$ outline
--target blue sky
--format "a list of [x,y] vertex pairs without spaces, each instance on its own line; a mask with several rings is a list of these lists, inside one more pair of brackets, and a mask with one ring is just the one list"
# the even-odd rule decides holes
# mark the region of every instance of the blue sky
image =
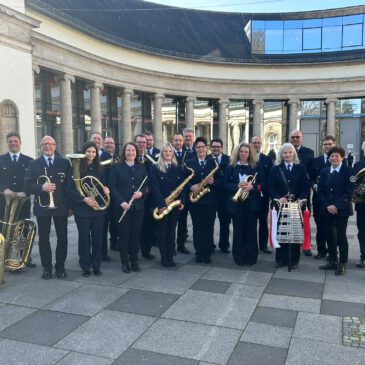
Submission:
[[222,11],[243,12],[288,12],[314,10],[335,8],[359,5],[365,5],[365,1],[343,0],[292,0],[152,0],[152,2],[173,6],[183,7],[204,10]]

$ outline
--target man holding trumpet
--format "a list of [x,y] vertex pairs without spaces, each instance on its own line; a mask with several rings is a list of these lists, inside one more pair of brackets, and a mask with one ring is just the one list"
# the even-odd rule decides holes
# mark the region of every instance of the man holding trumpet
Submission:
[[52,220],[53,219],[57,237],[55,272],[57,277],[61,279],[66,277],[66,272],[64,266],[67,254],[67,221],[69,209],[67,195],[67,178],[72,175],[72,171],[70,163],[67,159],[61,158],[55,155],[56,147],[56,141],[50,136],[44,136],[41,140],[40,145],[42,156],[30,162],[28,169],[25,176],[24,184],[25,193],[35,195],[33,212],[37,219],[39,240],[39,249],[43,270],[42,278],[47,280],[52,278],[52,252],[49,239]]

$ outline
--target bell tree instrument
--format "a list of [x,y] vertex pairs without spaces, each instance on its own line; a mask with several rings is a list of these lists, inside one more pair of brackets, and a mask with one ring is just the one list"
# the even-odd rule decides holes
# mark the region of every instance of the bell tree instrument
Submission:
[[363,168],[356,174],[354,178],[355,180],[355,186],[353,195],[352,200],[355,203],[365,203],[365,168]]
[[256,181],[257,175],[257,173],[253,174],[255,175],[247,175],[243,182],[246,183],[243,187],[240,187],[232,198],[233,203],[234,202],[238,202],[239,200],[243,202],[244,201],[248,198],[250,192],[248,191],[249,192],[244,191],[245,186],[248,184],[254,185]]
[[188,167],[184,164],[185,168],[190,171],[190,175],[172,192],[169,196],[165,198],[165,201],[167,209],[160,213],[157,207],[153,210],[153,218],[156,220],[160,220],[167,216],[174,208],[179,207],[182,203],[180,199],[178,199],[178,197],[188,182],[194,177],[195,173],[193,169]]
[[[42,208],[51,209],[57,209],[56,205],[55,207],[53,192],[51,190],[49,193],[48,191],[49,199],[49,203],[47,204],[42,204],[41,197],[42,196],[38,196],[38,203]],[[38,177],[37,182],[37,184],[43,185],[45,183],[51,184],[51,181],[47,174],[47,168],[44,168],[45,174]]]
[[109,207],[110,203],[110,195],[103,192],[105,187],[99,179],[93,176],[86,176],[80,179],[80,163],[82,159],[86,158],[86,154],[67,154],[66,157],[71,161],[73,172],[73,178],[77,190],[83,197],[87,197],[92,198],[96,201],[97,205],[92,208],[96,211],[101,211],[105,210]]
[[190,192],[188,196],[191,203],[195,203],[199,201],[203,196],[210,192],[210,188],[208,186],[208,182],[209,178],[214,176],[215,172],[219,169],[219,165],[216,160],[214,160],[215,164],[215,166],[209,173],[199,184],[199,191],[197,192]]

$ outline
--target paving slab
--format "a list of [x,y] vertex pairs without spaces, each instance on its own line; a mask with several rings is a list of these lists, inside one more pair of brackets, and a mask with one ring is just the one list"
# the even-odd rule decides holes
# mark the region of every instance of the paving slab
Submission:
[[133,348],[166,354],[170,355],[220,364],[226,364],[239,338],[241,331],[233,329],[219,327],[160,318],[133,344]]
[[59,312],[55,312],[41,309],[31,314],[0,332],[0,337],[2,337],[18,341],[22,341],[47,346],[52,346],[62,338],[77,328],[89,319],[89,317],[65,313]]
[[303,298],[298,297],[270,294],[264,293],[259,303],[260,306],[291,310],[298,311],[314,313],[319,313],[320,311],[321,302],[319,299]]
[[321,314],[325,314],[337,316],[348,317],[357,317],[365,320],[365,308],[364,304],[347,302],[336,301],[328,300],[322,300],[321,309]]
[[293,334],[293,337],[298,338],[306,339],[315,341],[326,342],[341,344],[342,338],[342,318],[328,315],[299,312]]
[[37,309],[33,308],[13,305],[5,305],[1,307],[0,308],[0,331],[4,330],[4,329],[22,319],[35,312]]
[[63,297],[54,301],[45,308],[51,310],[84,315],[89,316],[93,316],[105,307],[125,293],[127,292],[127,289],[98,285],[92,285],[86,284],[77,290],[67,294]]
[[[123,353],[112,365],[139,365],[143,364],[154,365],[198,365],[198,362],[198,361],[159,353],[148,351],[140,350],[131,348]],[[199,365],[201,365],[200,361]]]
[[318,269],[318,265],[319,266],[325,263],[320,260],[312,260],[315,262],[308,263],[300,262],[297,269],[290,272],[286,269],[277,269],[273,277],[279,279],[286,279],[311,282],[324,283],[325,277],[325,272]]
[[108,306],[107,309],[116,311],[133,313],[151,316],[160,316],[180,297],[179,295],[164,293],[155,292],[142,290],[130,289],[130,290]]
[[70,351],[74,351],[92,355],[115,359],[129,347],[153,322],[155,318],[128,313],[124,313],[115,311],[103,310],[83,325],[58,342],[54,347],[62,348]]
[[297,311],[281,309],[265,307],[258,306],[255,310],[250,320],[250,321],[260,323],[272,325],[276,326],[280,326],[294,328],[297,317],[298,312]]
[[69,354],[64,357],[61,361],[56,364],[59,365],[110,365],[114,362],[113,361],[112,359],[108,359],[97,356],[88,355],[74,352],[70,352]]
[[287,349],[244,342],[239,342],[232,354],[232,355],[227,365],[251,365],[255,364],[260,365],[284,365],[287,353]]
[[336,344],[293,338],[290,345],[287,357],[286,365],[327,365],[342,364],[361,365],[365,364],[365,350],[356,348],[353,348]]
[[314,282],[307,282],[298,280],[294,280],[282,279],[273,278],[266,287],[265,293],[274,294],[307,298],[320,299],[322,298],[323,290],[323,284]]
[[225,293],[225,294],[234,295],[251,298],[260,299],[264,291],[265,287],[261,286],[248,285],[242,284],[238,284],[234,283],[230,285],[230,286]]
[[261,323],[249,322],[246,327],[240,339],[240,341],[253,343],[270,346],[284,348],[288,348],[290,341],[293,329],[287,327],[275,326]]
[[246,298],[235,296],[189,290],[164,313],[163,317],[205,324],[220,326],[237,329],[243,329],[249,320],[257,304],[258,300],[251,298]]
[[178,271],[181,273],[185,273],[194,274],[201,276],[202,276],[212,269],[213,268],[208,265],[204,265],[206,266],[201,265],[188,264],[181,266],[180,266]]
[[195,290],[210,292],[216,293],[220,293],[224,294],[230,286],[232,284],[230,283],[222,281],[211,280],[201,279],[194,283],[190,289]]
[[33,344],[5,339],[0,339],[0,345],[1,363],[8,365],[35,365],[33,364],[42,365],[51,365],[55,364],[69,352],[63,350],[50,347]]

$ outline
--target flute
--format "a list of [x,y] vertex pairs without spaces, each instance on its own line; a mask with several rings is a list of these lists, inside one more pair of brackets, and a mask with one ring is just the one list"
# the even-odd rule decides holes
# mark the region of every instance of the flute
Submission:
[[[129,209],[125,209],[122,214],[118,221],[118,223],[120,223],[126,214],[128,210]],[[146,176],[137,190],[137,192],[139,192],[147,179],[148,176]],[[129,200],[128,204],[130,205],[132,204],[134,200],[133,195],[135,194],[133,194],[131,199]]]

